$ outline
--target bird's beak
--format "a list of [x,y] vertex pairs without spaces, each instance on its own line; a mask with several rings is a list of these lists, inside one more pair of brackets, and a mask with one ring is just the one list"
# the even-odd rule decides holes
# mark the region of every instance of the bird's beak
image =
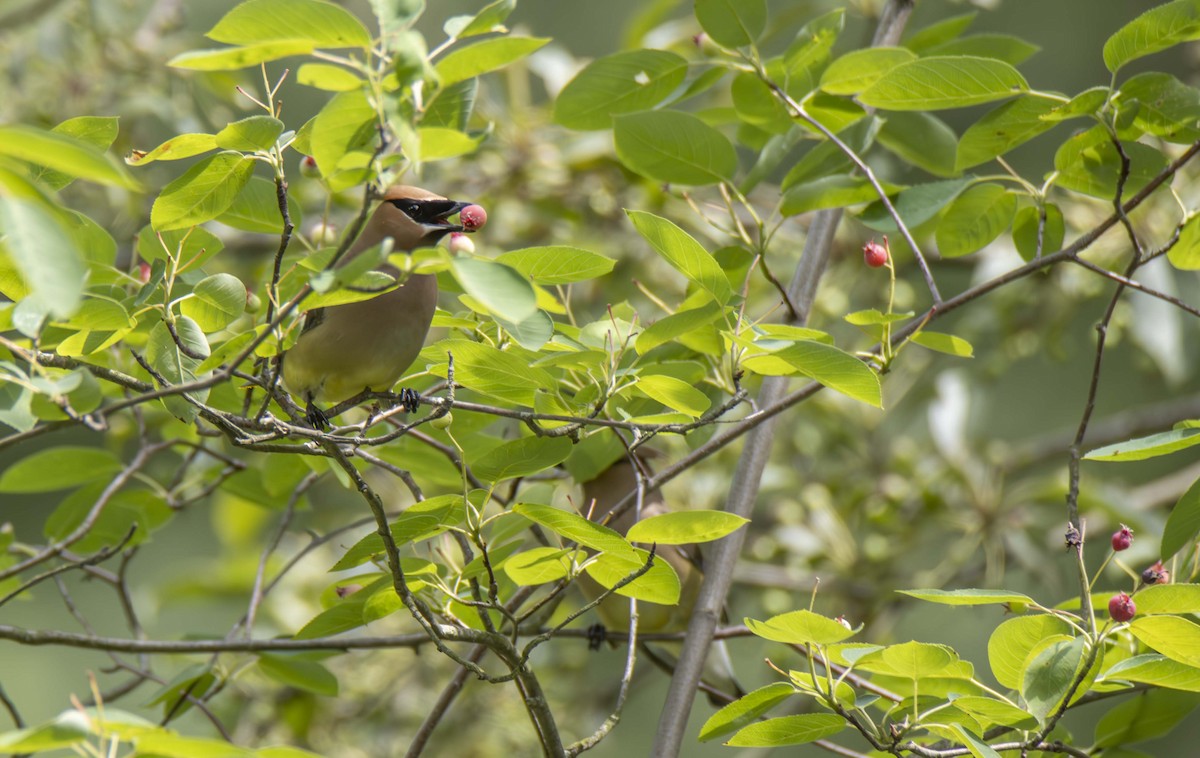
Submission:
[[426,208],[431,211],[429,220],[421,224],[430,231],[453,232],[475,232],[474,228],[466,228],[462,224],[452,222],[448,220],[473,203],[469,202],[450,200],[439,200],[426,202]]

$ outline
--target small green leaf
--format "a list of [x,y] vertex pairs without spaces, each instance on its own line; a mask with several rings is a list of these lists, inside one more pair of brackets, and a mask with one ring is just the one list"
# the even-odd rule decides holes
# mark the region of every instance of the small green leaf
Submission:
[[[164,322],[160,322],[152,328],[147,344],[145,356],[150,365],[171,385],[175,385],[193,381],[197,378],[196,373],[200,360],[183,353],[175,342]],[[181,343],[193,353],[205,358],[209,355],[209,346],[203,332],[193,320],[183,315],[174,322]],[[162,397],[163,404],[171,414],[185,423],[191,423],[198,413],[198,409],[179,394]],[[208,398],[208,390],[204,389],[191,394],[201,402]]]
[[665,343],[680,337],[712,322],[723,312],[724,308],[717,303],[710,300],[700,307],[679,311],[655,322],[638,335],[635,346],[639,354],[644,354]]
[[1098,86],[1087,89],[1074,97],[1064,104],[1060,105],[1041,117],[1042,119],[1056,123],[1075,118],[1083,118],[1098,115],[1108,102],[1111,93],[1108,87]]
[[959,357],[973,357],[973,348],[969,342],[964,339],[954,335],[923,330],[912,336],[911,341],[928,349]]
[[123,469],[122,461],[109,451],[99,448],[60,446],[36,452],[8,466],[0,477],[0,493],[40,493],[72,488],[97,480],[110,478]]
[[1119,661],[1105,672],[1103,682],[1108,683],[1117,681],[1148,684],[1159,687],[1192,692],[1200,692],[1200,669],[1182,664],[1157,654],[1143,654]]
[[983,183],[969,188],[951,203],[937,226],[936,237],[939,251],[943,257],[959,257],[978,251],[992,242],[1010,226],[1017,208],[1017,197],[999,184]]
[[[617,590],[615,594],[661,605],[678,605],[682,588],[678,575],[667,559],[656,558],[650,569],[635,580]],[[624,557],[609,553],[600,556],[585,566],[586,574],[605,588],[610,588],[642,568],[649,557],[649,551],[637,549],[633,563]]]
[[1163,530],[1160,551],[1160,558],[1166,561],[1184,547],[1191,543],[1200,532],[1200,479],[1194,481],[1176,503],[1168,517]]
[[695,0],[694,12],[702,28],[717,44],[733,48],[745,46],[755,42],[766,26],[767,12],[765,0]]
[[[283,219],[280,211],[276,186],[273,181],[260,177],[251,177],[250,181],[244,186],[227,210],[215,219],[222,223],[243,231],[271,234],[281,234],[283,229]],[[289,203],[289,215],[294,228],[300,228],[303,222],[301,203],[293,201]]]
[[1175,268],[1182,270],[1200,270],[1200,213],[1188,219],[1181,231],[1178,239],[1168,252],[1168,259]]
[[622,52],[596,59],[581,70],[559,93],[554,106],[554,117],[556,122],[569,128],[580,130],[606,129],[612,127],[612,116],[651,109],[676,90],[686,77],[688,66],[686,59],[668,51],[643,49]]
[[1014,66],[1019,65],[1040,51],[1040,47],[1008,34],[981,33],[966,36],[940,44],[927,50],[926,54],[932,56],[947,56],[968,55],[999,60]]
[[531,284],[516,270],[498,262],[482,259],[458,257],[453,260],[451,267],[455,276],[466,292],[494,314],[512,322],[520,322],[537,312],[536,294]]
[[549,42],[549,38],[511,37],[506,36],[487,39],[455,50],[439,61],[436,66],[436,70],[444,87],[499,69],[525,57],[539,49]]
[[[824,176],[848,171],[853,165],[843,151],[830,141],[825,140],[811,149],[789,170],[782,181],[781,188],[786,191],[799,184]],[[883,119],[872,116],[844,129],[838,136],[845,145],[859,155],[865,154],[873,143],[883,123]]]
[[496,258],[496,262],[512,267],[539,285],[553,285],[566,284],[593,279],[611,272],[615,264],[615,260],[583,249],[566,246],[544,246],[510,251]]
[[[556,381],[547,371],[529,365],[528,361],[488,345],[462,340],[441,343],[442,356],[446,349],[454,353],[456,381],[471,389],[499,399],[525,406],[533,406],[535,391],[540,389],[550,391],[556,389]],[[445,362],[430,368],[438,376],[445,376]]]
[[339,169],[339,164],[348,153],[368,150],[377,140],[376,122],[377,114],[368,101],[364,92],[357,90],[337,94],[324,106],[311,123],[309,142],[311,154],[325,178],[333,177]]
[[1095,729],[1094,745],[1101,751],[1107,752],[1112,748],[1123,745],[1132,744],[1164,736],[1186,719],[1200,702],[1200,698],[1196,694],[1166,690],[1150,690],[1136,695],[1110,709],[1098,722]]
[[946,18],[928,26],[916,32],[904,43],[905,47],[917,53],[923,53],[958,37],[971,25],[977,15],[977,10]]
[[497,0],[485,6],[472,17],[468,17],[465,26],[455,34],[451,35],[460,39],[486,33],[507,31],[503,25],[516,6],[516,0]]
[[217,331],[224,328],[241,316],[245,309],[247,298],[245,285],[236,277],[226,273],[219,273],[207,277],[196,284],[193,290],[193,297],[182,301],[181,306],[182,313],[195,321],[205,333]]
[[[1065,237],[1065,225],[1062,211],[1054,203],[1045,203],[1045,220],[1041,221],[1039,209],[1033,206],[1027,206],[1018,210],[1013,222],[1012,235],[1015,246],[1025,261],[1031,261],[1040,254],[1047,254],[1055,252],[1061,248]],[[1039,225],[1041,238],[1039,242]]]
[[217,139],[215,135],[199,133],[188,133],[179,135],[161,144],[149,152],[134,150],[124,159],[130,165],[139,166],[158,160],[176,160],[195,156],[217,148]]
[[[119,133],[118,117],[102,117],[82,116],[64,120],[53,128],[51,132],[73,138],[90,145],[103,153],[109,149]],[[37,182],[55,191],[60,190],[74,181],[74,176],[48,168],[44,168],[33,176]]]
[[1026,702],[1028,710],[1042,723],[1067,696],[1083,658],[1087,642],[1082,636],[1053,643],[1036,655],[1024,671],[1021,682],[1021,692]]
[[900,593],[929,602],[954,606],[968,606],[1014,603],[1032,603],[1033,599],[1026,595],[1003,590],[969,589],[949,590],[923,589],[921,590],[899,590]]
[[[941,209],[951,202],[971,184],[971,177],[960,178],[916,185],[901,191],[892,203],[902,220],[910,230],[923,224],[936,216]],[[873,230],[886,233],[896,233],[898,229],[891,215],[878,201],[869,206],[857,216],[858,220]]]
[[191,70],[206,71],[236,70],[287,57],[309,54],[314,51],[314,43],[306,40],[283,40],[235,47],[185,52],[174,57],[166,64],[172,67]]
[[[1149,586],[1137,593],[1136,600],[1138,612],[1146,615],[1157,614],[1177,614],[1200,613],[1200,584],[1167,584]],[[1169,558],[1171,554],[1162,554],[1163,559]]]
[[646,239],[665,260],[707,292],[720,304],[726,303],[733,294],[726,274],[708,251],[682,229],[666,219],[645,212],[627,210],[626,213],[641,236]]
[[83,139],[61,132],[45,131],[21,124],[0,125],[0,154],[25,161],[57,171],[69,177],[75,177],[111,186],[137,190],[138,185],[123,168],[94,145]]
[[1120,91],[1121,102],[1137,101],[1137,110],[1133,125],[1137,131],[1151,134],[1173,143],[1186,144],[1195,141],[1200,135],[1196,125],[1200,119],[1200,90],[1185,84],[1170,74],[1158,72],[1146,72],[1133,77],[1122,85]]
[[444,127],[423,127],[416,130],[420,146],[420,160],[425,161],[437,161],[458,157],[472,153],[484,139],[485,135],[472,136],[458,130]]
[[[878,200],[879,195],[872,184],[865,177],[846,175],[833,175],[818,178],[793,187],[786,192],[780,205],[780,213],[785,216],[792,216],[821,209],[844,207],[866,203]],[[884,183],[883,188],[889,195],[897,192],[901,189],[895,185]]]
[[568,540],[603,553],[609,553],[621,561],[640,565],[644,562],[639,560],[633,546],[616,532],[573,513],[549,506],[524,503],[513,506],[512,511],[538,524]]
[[723,538],[750,521],[748,519],[721,511],[680,511],[661,514],[640,520],[631,527],[626,536],[629,541],[647,544],[672,545],[681,545],[708,542]]
[[690,384],[670,376],[653,375],[639,377],[634,387],[638,391],[670,408],[687,414],[695,418],[703,414],[711,405],[709,398]]
[[283,122],[270,116],[258,115],[230,123],[215,135],[215,142],[219,148],[246,152],[265,151],[274,145],[284,128]]
[[798,341],[789,346],[774,352],[751,356],[743,360],[743,365],[746,369],[762,375],[786,375],[792,373],[799,373],[848,396],[876,407],[882,407],[881,387],[878,375],[859,359],[833,346],[813,341]]
[[1040,645],[1046,639],[1069,634],[1072,628],[1063,620],[1051,615],[1043,614],[1017,617],[1006,620],[995,629],[988,642],[988,654],[991,670],[997,681],[1004,686],[1013,689],[1020,688],[1026,661],[1031,651]]
[[970,56],[933,56],[919,59],[902,64],[891,70],[858,96],[863,105],[891,110],[935,110],[966,107],[1006,98],[1028,90],[1028,84],[1018,71],[1010,65],[1001,61]]
[[503,443],[471,463],[473,474],[484,481],[493,482],[540,473],[562,462],[570,454],[572,446],[571,441],[564,437],[525,437]]
[[[1115,195],[1123,163],[1105,128],[1098,126],[1069,138],[1055,154],[1055,168],[1058,173],[1057,184],[1062,188],[1110,201]],[[1138,142],[1122,142],[1122,147],[1130,161],[1130,170],[1123,187],[1123,197],[1128,198],[1139,191],[1166,167],[1167,159],[1159,150]]]
[[[442,533],[449,527],[459,524],[465,516],[462,494],[447,494],[427,499],[411,506],[392,521],[389,529],[397,545],[402,546],[411,542],[420,542]],[[361,565],[374,556],[384,553],[383,540],[377,532],[372,531],[350,548],[329,571],[342,571]]]
[[750,724],[739,731],[725,744],[730,746],[745,747],[771,747],[803,744],[816,741],[839,733],[847,724],[841,716],[833,714],[802,714],[773,718]]
[[1140,616],[1131,622],[1129,628],[1134,637],[1151,649],[1177,662],[1194,667],[1200,667],[1200,625],[1179,616],[1164,615]]
[[1194,0],[1178,0],[1150,9],[1128,23],[1111,36],[1104,44],[1103,56],[1107,69],[1114,73],[1129,62],[1189,40],[1200,38],[1200,4]]
[[1200,427],[1184,427],[1102,447],[1089,452],[1084,456],[1084,460],[1119,461],[1137,461],[1169,454],[1200,444]]
[[554,582],[567,577],[571,570],[573,550],[548,547],[536,547],[516,554],[507,559],[502,566],[504,571],[518,586],[534,586]]
[[819,88],[833,95],[856,95],[869,87],[891,70],[900,65],[916,59],[916,55],[908,49],[899,47],[874,47],[849,52],[830,63],[821,76]]
[[753,634],[767,640],[789,644],[806,645],[804,644],[827,645],[840,642],[853,636],[854,632],[837,621],[807,610],[798,610],[775,616],[765,621],[746,618],[744,622]]
[[947,124],[932,114],[917,111],[889,113],[877,140],[888,150],[908,163],[938,177],[950,177],[958,173],[955,166],[957,145],[957,135]]
[[287,40],[305,40],[318,47],[335,49],[349,47],[370,49],[372,36],[359,20],[347,10],[323,0],[248,0],[235,6],[205,35],[211,39],[233,45],[246,45]]
[[297,81],[301,84],[313,87],[324,91],[341,92],[350,91],[362,88],[365,83],[361,76],[342,66],[320,63],[306,63],[301,66],[297,72]]
[[657,181],[686,185],[707,185],[730,179],[737,167],[737,156],[733,146],[725,136],[696,116],[681,111],[661,110],[619,115],[614,118],[614,140],[618,156],[624,164],[636,172]]
[[165,187],[153,204],[151,215],[152,226],[160,232],[195,226],[219,216],[232,205],[238,194],[250,179],[256,162],[237,153],[221,153],[201,161]]
[[749,724],[756,722],[760,716],[797,693],[796,687],[784,682],[775,682],[759,688],[726,705],[711,716],[701,728],[698,738],[699,742],[706,742],[738,730]]
[[339,690],[337,678],[324,666],[317,661],[309,660],[297,656],[274,653],[264,653],[259,656],[258,665],[260,670],[270,678],[285,685],[326,697],[335,697]]
[[954,169],[961,171],[986,162],[1003,155],[1054,126],[1054,122],[1043,118],[1061,104],[1057,100],[1029,95],[1019,97],[992,110],[969,127],[958,142]]

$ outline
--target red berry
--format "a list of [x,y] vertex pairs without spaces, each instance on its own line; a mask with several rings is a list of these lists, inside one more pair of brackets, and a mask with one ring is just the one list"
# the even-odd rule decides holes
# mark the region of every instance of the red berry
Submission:
[[460,232],[452,232],[449,236],[447,245],[449,250],[453,253],[458,254],[466,254],[473,253],[475,249],[474,243],[467,234]]
[[886,247],[872,240],[863,247],[864,261],[869,267],[876,268],[884,266],[888,260],[888,252]]
[[319,177],[320,173],[315,159],[311,156],[306,156],[300,160],[300,171],[301,175],[307,178],[314,178]]
[[137,277],[143,284],[149,282],[151,274],[151,267],[149,263],[143,262],[138,262],[138,273]]
[[1126,622],[1131,620],[1136,615],[1136,607],[1134,602],[1128,594],[1122,592],[1112,597],[1108,604],[1110,616],[1114,621],[1121,622]]
[[1112,549],[1117,552],[1126,550],[1131,546],[1133,539],[1133,531],[1123,523],[1119,530],[1113,533],[1111,540]]
[[460,220],[464,228],[471,230],[475,230],[480,228],[486,224],[487,218],[486,212],[480,205],[469,205],[460,212]]

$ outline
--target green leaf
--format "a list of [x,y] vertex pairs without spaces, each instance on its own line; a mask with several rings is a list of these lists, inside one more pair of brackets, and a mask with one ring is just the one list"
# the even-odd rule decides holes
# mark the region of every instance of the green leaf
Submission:
[[[175,343],[165,323],[160,321],[151,330],[145,353],[146,361],[171,385],[194,381],[197,377],[196,373],[200,360],[184,354]],[[180,341],[193,353],[206,358],[209,354],[209,346],[203,332],[193,320],[182,315],[174,322]],[[162,397],[163,404],[171,414],[185,423],[192,423],[199,411],[180,394]],[[204,389],[190,394],[201,402],[207,399],[208,390]]]
[[21,124],[0,125],[0,154],[32,163],[61,173],[69,177],[75,177],[111,186],[137,190],[140,186],[114,161],[94,145],[83,139],[61,132],[45,131]]
[[190,267],[198,267],[223,249],[223,245],[219,238],[204,228],[197,228],[157,233],[150,226],[146,226],[139,232],[136,245],[137,253],[144,260],[149,261],[166,260],[168,251],[180,261],[181,265],[190,263]]
[[313,87],[324,91],[341,92],[350,91],[362,88],[365,83],[364,79],[358,74],[342,66],[322,63],[304,63],[297,72],[297,81],[301,84]]
[[99,448],[60,446],[36,452],[8,466],[0,477],[0,493],[40,493],[72,488],[97,480],[110,478],[122,470],[123,466],[119,458],[109,451]]
[[1063,620],[1051,615],[1020,616],[1006,620],[995,629],[988,642],[988,654],[991,670],[997,681],[1004,686],[1013,689],[1020,688],[1026,661],[1031,651],[1048,638],[1070,634],[1072,628]]
[[1179,616],[1164,615],[1140,616],[1129,623],[1129,629],[1133,636],[1151,649],[1177,662],[1194,667],[1200,667],[1200,625]]
[[494,260],[515,269],[539,285],[553,285],[566,284],[593,279],[611,272],[616,260],[582,249],[568,246],[546,246],[520,249],[505,253]]
[[760,716],[797,693],[796,687],[784,682],[775,682],[754,690],[720,709],[709,718],[701,728],[697,739],[701,742],[709,741],[738,730],[749,724],[756,722]]
[[249,182],[256,162],[237,153],[221,153],[201,161],[166,186],[155,201],[151,211],[151,224],[156,231],[167,231],[195,226],[219,216],[231,206],[241,189]]
[[552,318],[543,310],[536,310],[528,317],[519,322],[511,322],[493,314],[493,318],[506,331],[525,349],[535,351],[541,350],[544,345],[551,340],[554,334],[555,324]]
[[549,43],[550,38],[510,37],[506,36],[488,39],[455,50],[438,62],[435,69],[445,87],[501,68],[525,57]]
[[[617,590],[615,594],[661,605],[678,605],[681,593],[679,576],[669,562],[661,557],[657,559],[646,573]],[[634,562],[611,553],[602,554],[586,565],[584,569],[588,576],[605,588],[611,588],[641,568],[649,558],[649,551],[636,549]]]
[[[1025,261],[1031,261],[1040,254],[1048,254],[1061,249],[1065,236],[1065,225],[1062,211],[1054,203],[1048,203],[1044,206],[1045,220],[1041,221],[1038,207],[1027,206],[1018,210],[1013,222],[1012,235],[1015,246]],[[1041,240],[1039,244],[1039,226],[1041,226]]]
[[613,530],[595,523],[574,513],[549,506],[524,503],[520,503],[513,507],[511,511],[538,524],[568,540],[601,553],[608,553],[622,561],[640,566],[644,561],[639,560],[634,548],[619,534]]
[[236,70],[287,57],[313,53],[314,43],[304,40],[284,40],[236,47],[185,52],[172,58],[167,64],[172,67],[191,70],[208,71]]
[[[947,204],[954,200],[971,183],[971,177],[960,178],[918,185],[902,190],[893,202],[894,207],[907,227],[911,230],[930,220]],[[881,203],[873,203],[857,216],[858,220],[873,230],[888,233],[897,233],[897,228],[893,219]]]
[[[1167,584],[1149,586],[1137,593],[1136,600],[1139,613],[1147,615],[1156,614],[1173,614],[1200,613],[1200,584]],[[1162,554],[1163,559],[1169,558],[1171,554]]]
[[1160,551],[1160,558],[1165,561],[1172,557],[1181,549],[1192,542],[1200,532],[1200,478],[1192,483],[1188,489],[1179,499],[1172,510],[1163,529]]
[[441,127],[421,127],[417,131],[420,147],[420,160],[425,161],[433,161],[449,159],[473,153],[486,136],[482,134],[474,137],[456,129]]
[[948,728],[955,732],[974,758],[1001,758],[1000,754],[989,745],[981,740],[967,729],[959,724],[953,724]]
[[1014,66],[1019,65],[1039,51],[1040,47],[1008,34],[983,33],[970,35],[943,43],[929,49],[926,54],[933,56],[947,56],[970,55],[990,59],[996,59]]
[[1152,690],[1139,693],[1110,709],[1098,722],[1095,729],[1094,745],[1102,751],[1122,745],[1137,743],[1164,736],[1190,715],[1200,701],[1196,694],[1165,690]]
[[1140,15],[1113,34],[1104,44],[1103,56],[1106,67],[1113,73],[1131,61],[1168,48],[1185,41],[1200,38],[1200,3],[1195,0],[1178,0],[1151,9]]
[[680,511],[661,514],[640,520],[631,527],[626,536],[629,541],[647,544],[672,545],[681,545],[708,542],[720,539],[748,523],[749,519],[721,511]]
[[679,227],[666,219],[646,212],[626,210],[628,216],[641,236],[646,239],[667,262],[711,295],[717,303],[724,304],[731,298],[732,292],[727,276],[713,257],[698,242]]
[[258,115],[230,123],[215,135],[215,142],[219,148],[246,152],[265,151],[274,146],[284,127],[283,122],[270,116]]
[[929,602],[954,606],[968,606],[1014,603],[1032,603],[1033,599],[1026,595],[1002,590],[974,589],[945,590],[931,589],[922,589],[918,590],[899,590],[900,593]]
[[1134,119],[1134,126],[1137,132],[1151,134],[1170,142],[1185,144],[1195,141],[1200,135],[1197,124],[1200,119],[1200,90],[1189,86],[1169,74],[1157,72],[1147,72],[1133,77],[1121,86],[1121,103],[1126,105],[1136,100],[1137,110]]
[[836,714],[802,714],[774,718],[748,725],[735,734],[726,744],[730,746],[747,747],[769,747],[802,744],[820,740],[838,733],[846,726],[846,721]]
[[918,53],[924,53],[933,48],[958,37],[969,27],[977,15],[977,11],[972,11],[967,13],[946,18],[916,32],[903,44],[907,48]]
[[[780,205],[780,213],[785,216],[793,216],[819,209],[845,207],[876,201],[879,196],[874,187],[865,177],[854,175],[832,175],[818,178],[793,187],[786,192]],[[884,183],[884,190],[890,194],[898,192],[900,188],[895,185]]]
[[746,369],[762,375],[786,375],[792,373],[799,373],[850,397],[876,407],[882,407],[881,385],[878,377],[864,362],[833,346],[813,341],[798,341],[791,345],[771,353],[751,356],[743,360],[743,365]]
[[[391,522],[389,529],[397,545],[402,546],[411,542],[420,542],[442,533],[449,527],[460,523],[465,516],[462,494],[446,494],[427,499],[411,506]],[[384,553],[383,540],[377,532],[372,531],[350,548],[329,571],[342,571],[361,565],[374,556]]]
[[765,621],[746,618],[744,622],[753,634],[767,640],[789,644],[806,645],[804,644],[827,645],[840,642],[853,636],[854,632],[837,621],[807,610],[798,610],[775,616]]
[[1169,454],[1200,444],[1200,427],[1185,427],[1109,445],[1090,451],[1084,456],[1084,460],[1119,461],[1137,461]]
[[1108,87],[1098,86],[1087,89],[1064,104],[1060,105],[1042,117],[1043,120],[1051,121],[1056,123],[1075,118],[1091,117],[1099,114],[1109,100],[1110,91]]
[[1087,641],[1082,637],[1054,642],[1036,655],[1024,671],[1021,683],[1021,692],[1029,710],[1042,724],[1067,695],[1084,656]]
[[955,165],[957,145],[957,136],[949,126],[933,115],[919,112],[897,112],[889,114],[878,136],[878,141],[888,150],[903,160],[936,176],[949,177],[957,173]]
[[339,690],[337,678],[322,663],[297,656],[274,653],[264,653],[259,656],[258,666],[261,671],[276,682],[326,697],[335,697]]
[[337,173],[340,161],[349,153],[359,151],[368,151],[377,139],[376,122],[378,116],[361,90],[337,94],[324,106],[311,123],[310,142],[311,155],[316,161],[323,175],[328,179]]
[[460,39],[486,33],[507,31],[503,25],[516,6],[516,0],[497,0],[485,6],[472,17],[467,17],[467,24],[453,36]]
[[711,405],[709,398],[690,384],[674,377],[659,375],[639,376],[634,389],[672,409],[685,413],[695,418],[703,414]]
[[181,312],[186,316],[194,320],[205,334],[223,329],[243,314],[247,300],[247,293],[244,284],[236,277],[226,273],[219,273],[207,277],[196,284],[193,290],[193,297],[182,301]]
[[731,96],[736,113],[742,122],[774,134],[783,134],[789,132],[793,125],[793,120],[785,106],[779,101],[770,88],[757,74],[743,71],[735,76],[731,85]]
[[637,337],[635,347],[639,354],[643,355],[657,347],[706,325],[715,320],[725,310],[721,305],[710,300],[700,307],[680,311],[654,322]]
[[967,107],[1006,98],[1028,90],[1028,84],[1018,71],[1010,65],[1001,61],[970,56],[944,56],[923,58],[902,64],[891,70],[859,95],[859,101],[868,106],[891,110],[935,110]]
[[371,48],[371,34],[355,16],[339,6],[320,0],[248,0],[237,5],[224,16],[207,34],[210,39],[234,45],[246,45],[287,40],[303,40],[323,48],[335,48],[356,47],[366,49]]
[[1032,715],[1018,707],[1007,702],[987,697],[971,695],[955,698],[953,702],[954,706],[980,720],[987,725],[1001,725],[1020,728],[1033,726],[1036,721]]
[[[455,359],[456,381],[471,389],[499,399],[525,406],[533,406],[534,392],[539,389],[552,391],[557,387],[554,378],[545,370],[530,366],[528,362],[512,354],[487,345],[461,340],[442,343],[443,348],[452,351]],[[431,369],[439,376],[445,376],[445,363]]]
[[725,136],[694,115],[678,111],[662,110],[620,115],[614,118],[614,140],[618,156],[623,163],[635,172],[657,181],[686,185],[707,185],[730,179],[737,167],[737,156],[733,146]]
[[834,95],[856,95],[869,87],[891,70],[900,65],[916,59],[916,55],[908,49],[899,47],[872,47],[847,53],[833,61],[825,70],[820,79],[820,89]]
[[135,166],[143,165],[158,160],[176,160],[191,157],[217,148],[217,139],[215,135],[200,133],[188,133],[176,136],[164,142],[149,152],[134,150],[125,158],[126,163]]
[[503,570],[518,586],[533,586],[554,582],[569,576],[572,563],[573,550],[548,547],[535,547],[512,556],[503,562]]
[[695,16],[704,30],[712,40],[723,46],[734,48],[748,45],[756,41],[765,28],[767,13],[765,0],[695,0],[694,7]]
[[493,482],[540,473],[562,462],[570,454],[572,447],[571,441],[564,437],[524,437],[501,444],[471,463],[473,473],[483,481]]
[[1188,219],[1181,230],[1179,238],[1168,252],[1168,259],[1175,268],[1182,270],[1200,270],[1200,213]]
[[585,67],[561,90],[554,104],[554,118],[557,123],[572,129],[583,130],[606,129],[612,127],[612,116],[650,109],[659,104],[682,84],[688,71],[687,60],[668,51],[643,49],[622,52],[596,59]]
[[[281,234],[283,230],[283,221],[279,208],[276,186],[273,181],[260,177],[251,177],[250,181],[243,187],[227,210],[215,219],[222,223],[243,231],[272,234]],[[298,228],[302,225],[303,219],[300,203],[293,201],[289,203],[289,213],[293,226]]]
[[422,126],[442,126],[463,130],[467,129],[479,90],[479,79],[470,79],[454,85],[440,89],[426,107],[425,111],[420,120]]
[[[1110,201],[1115,195],[1121,168],[1121,158],[1104,128],[1099,126],[1073,136],[1060,147],[1055,156],[1055,168],[1058,173],[1057,184],[1062,188]],[[1139,142],[1122,142],[1122,146],[1131,163],[1129,173],[1123,188],[1123,197],[1127,198],[1135,194],[1167,166],[1167,159],[1159,150]]]
[[981,164],[1003,155],[1040,134],[1052,128],[1056,124],[1042,117],[1055,110],[1059,103],[1052,99],[1030,95],[1019,97],[990,111],[966,130],[958,142],[954,168],[959,171]]
[[536,294],[531,284],[517,271],[501,263],[484,259],[457,257],[452,262],[451,267],[455,276],[466,292],[494,314],[511,322],[519,322],[533,315],[537,310]]
[[954,667],[959,663],[959,658],[952,648],[942,645],[910,641],[870,652],[858,659],[857,664],[861,670],[918,681],[924,679],[953,672]]
[[[102,152],[107,151],[115,140],[119,132],[118,117],[100,117],[82,116],[65,120],[54,127],[51,132],[80,140]],[[74,181],[74,177],[65,173],[43,167],[34,177],[37,182],[55,191],[62,189]]]
[[911,341],[928,349],[959,357],[973,357],[973,348],[969,342],[962,338],[953,335],[923,330],[912,336]]
[[985,183],[970,187],[952,202],[938,224],[936,234],[939,251],[943,257],[959,257],[978,251],[992,242],[1011,225],[1017,206],[1017,197],[999,184]]
[[1119,661],[1105,672],[1103,680],[1106,683],[1119,681],[1145,684],[1172,689],[1193,692],[1200,692],[1200,669],[1182,664],[1157,654],[1143,654]]
[[0,196],[0,232],[4,235],[0,242],[0,254],[6,253],[19,273],[29,294],[23,301],[37,310],[63,320],[72,315],[80,305],[86,276],[86,270],[82,254],[66,229],[62,219],[53,215],[40,204],[29,199],[15,196]]
[[[786,174],[781,184],[781,189],[787,191],[798,184],[824,176],[848,171],[853,164],[843,151],[830,141],[825,140],[806,153]],[[882,119],[873,116],[862,120],[844,129],[838,136],[843,143],[857,154],[862,155],[871,147],[883,123]]]

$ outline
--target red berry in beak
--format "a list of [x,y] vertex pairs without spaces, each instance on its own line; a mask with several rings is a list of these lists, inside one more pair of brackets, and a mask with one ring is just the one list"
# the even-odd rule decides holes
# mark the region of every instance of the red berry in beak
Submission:
[[481,228],[486,224],[487,218],[486,212],[480,205],[469,205],[460,212],[460,220],[463,227],[467,229],[474,230]]

